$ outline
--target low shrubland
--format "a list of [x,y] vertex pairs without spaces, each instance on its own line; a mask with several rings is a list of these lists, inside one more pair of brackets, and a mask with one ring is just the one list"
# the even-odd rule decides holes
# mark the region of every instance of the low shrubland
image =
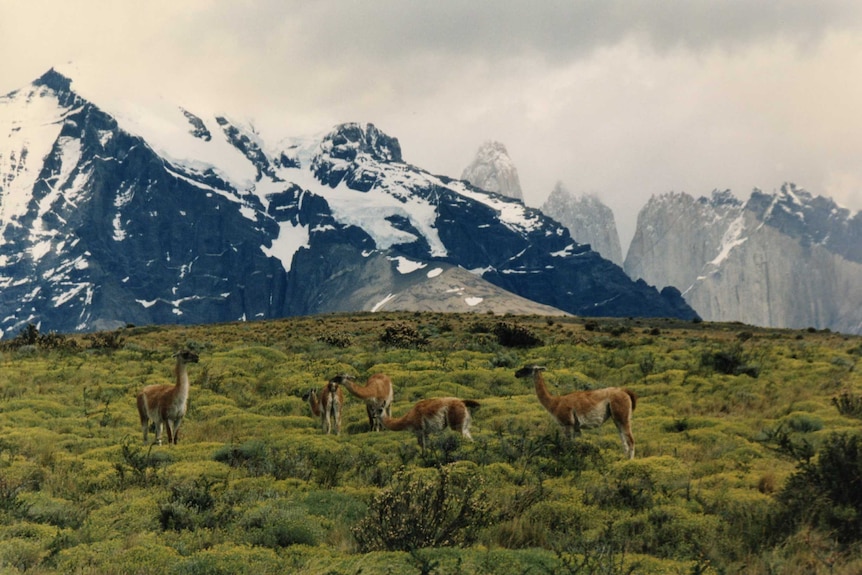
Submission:
[[[0,573],[321,573],[453,573],[858,573],[862,567],[862,411],[861,338],[814,330],[768,330],[734,324],[638,319],[594,319],[415,313],[321,315],[275,321],[186,327],[137,327],[86,335],[40,334],[33,325],[0,345]],[[410,433],[369,432],[364,404],[347,397],[341,435],[324,435],[301,396],[341,372],[363,379],[376,372],[389,374],[395,387],[395,417],[421,398],[451,396],[478,400],[470,443],[452,431],[434,436],[424,452]],[[624,385],[639,396],[633,420],[637,457],[627,461],[612,423],[569,441],[539,404],[529,381],[515,379],[514,370],[525,364],[541,364],[551,393]],[[144,385],[172,382],[173,352],[188,347],[200,355],[200,364],[190,366],[191,395],[177,446],[143,445],[134,396]]]

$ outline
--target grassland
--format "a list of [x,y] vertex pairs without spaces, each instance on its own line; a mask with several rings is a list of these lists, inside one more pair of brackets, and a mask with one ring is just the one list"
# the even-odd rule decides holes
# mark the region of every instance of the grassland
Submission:
[[[469,573],[857,573],[862,571],[862,463],[859,437],[862,412],[862,338],[813,330],[765,330],[743,325],[655,320],[400,313],[322,316],[196,327],[129,327],[118,332],[69,336],[24,332],[0,350],[0,573],[68,574]],[[413,435],[388,431],[370,434],[363,404],[347,396],[341,436],[325,435],[300,396],[341,371],[364,377],[385,371],[395,383],[395,416],[421,398],[452,395],[481,401],[473,417],[473,443],[451,432],[433,437],[433,448],[421,453]],[[633,421],[637,458],[627,461],[612,423],[568,442],[538,402],[528,381],[515,379],[514,371],[524,364],[542,364],[552,393],[622,385],[639,395]],[[200,363],[190,366],[190,404],[176,446],[143,446],[134,395],[148,383],[172,383],[172,354],[183,347],[200,353]]]

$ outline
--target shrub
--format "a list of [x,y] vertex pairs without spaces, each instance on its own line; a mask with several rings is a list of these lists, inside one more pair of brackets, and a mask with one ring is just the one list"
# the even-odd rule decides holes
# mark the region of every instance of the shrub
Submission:
[[639,368],[643,377],[645,378],[655,372],[656,362],[654,354],[651,352],[647,352],[638,360]]
[[808,433],[818,431],[822,429],[824,425],[822,420],[820,418],[807,414],[801,413],[797,413],[789,416],[784,420],[792,431],[800,433]]
[[38,329],[33,323],[29,323],[23,328],[22,328],[16,337],[10,340],[3,342],[2,349],[19,349],[29,346],[36,347],[46,350],[63,350],[74,351],[78,349],[78,345],[76,341],[68,338],[64,335],[53,332],[46,334],[40,334]]
[[0,512],[3,512],[16,514],[24,508],[24,504],[19,495],[22,489],[20,485],[13,485],[5,476],[0,476]]
[[757,378],[760,372],[759,368],[748,364],[748,356],[744,351],[740,341],[736,341],[729,349],[714,351],[706,351],[701,354],[701,365],[712,370],[728,375],[747,375],[753,378]]
[[320,518],[309,516],[303,507],[290,506],[284,501],[267,501],[245,512],[239,523],[243,530],[245,539],[252,545],[276,549],[293,545],[317,545],[322,536],[322,530],[320,526]]
[[201,477],[190,484],[175,485],[171,489],[171,495],[169,500],[160,506],[160,524],[163,530],[173,530],[178,531],[186,529],[192,530],[199,527],[207,527],[212,528],[218,526],[223,518],[217,518],[213,512],[216,501],[211,492],[213,482],[205,477]]
[[627,540],[618,534],[618,530],[612,522],[607,524],[601,533],[594,538],[580,538],[573,544],[555,549],[557,561],[555,565],[546,567],[547,572],[555,574],[587,574],[630,575],[639,572],[640,566],[639,562],[629,562],[626,558]]
[[520,364],[517,354],[505,352],[497,352],[489,361],[490,368],[514,368]]
[[118,331],[108,332],[98,332],[90,334],[84,337],[90,342],[91,349],[103,350],[107,350],[111,351],[121,349],[124,343],[124,339],[119,330]]
[[386,345],[402,349],[421,348],[428,344],[428,338],[421,334],[415,327],[402,323],[392,325],[387,326],[380,338],[381,342]]
[[322,450],[313,456],[312,463],[314,467],[314,472],[313,476],[316,483],[323,488],[330,488],[337,487],[340,483],[345,473],[351,469],[354,463],[354,458],[345,448],[337,452]]
[[646,467],[626,466],[614,477],[609,477],[607,482],[603,485],[591,486],[587,493],[587,501],[592,504],[607,508],[615,508],[635,510],[647,510],[652,508],[658,487],[654,478]]
[[837,397],[833,397],[831,401],[841,415],[862,419],[862,396],[855,396],[847,392]]
[[146,486],[162,481],[158,474],[172,462],[171,456],[163,451],[153,451],[154,445],[147,446],[146,452],[137,442],[127,438],[121,446],[121,453],[122,461],[114,464],[114,468],[118,476],[120,485],[130,484]]
[[260,476],[265,475],[273,471],[273,463],[270,457],[270,449],[263,441],[251,440],[238,445],[226,445],[218,449],[213,456],[214,460],[228,465],[235,468],[245,468],[251,476]]
[[489,507],[481,479],[477,475],[456,473],[451,465],[435,469],[432,476],[416,471],[402,471],[396,475],[391,486],[373,497],[367,514],[352,530],[362,552],[378,550],[401,551],[432,547],[455,546],[467,546],[476,541],[478,532],[489,520]]
[[784,421],[773,429],[764,429],[760,440],[768,444],[773,443],[778,451],[799,461],[808,461],[814,456],[815,452],[814,445],[804,437],[798,439],[785,429]]
[[791,475],[777,498],[783,509],[778,517],[778,526],[787,535],[803,524],[832,533],[839,542],[846,545],[862,541],[862,436],[855,434],[834,434],[827,439],[815,462],[807,461],[800,463],[796,472]]
[[495,327],[493,333],[497,338],[500,345],[507,347],[517,347],[522,348],[533,347],[542,345],[543,341],[529,329],[519,325],[506,322],[499,322]]
[[329,332],[319,335],[316,339],[318,341],[337,348],[348,348],[352,343],[352,339],[349,334],[342,332]]

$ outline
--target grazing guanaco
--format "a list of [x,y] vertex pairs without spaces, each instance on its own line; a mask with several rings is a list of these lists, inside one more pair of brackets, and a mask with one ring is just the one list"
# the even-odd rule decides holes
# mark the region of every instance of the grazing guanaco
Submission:
[[441,432],[447,428],[460,432],[464,437],[472,441],[472,437],[470,433],[471,417],[470,409],[476,409],[480,408],[480,403],[473,400],[464,400],[453,397],[445,397],[422,400],[416,403],[405,415],[395,418],[385,415],[382,408],[378,408],[377,417],[385,428],[395,431],[410,430],[414,432],[422,450],[426,449],[428,436],[433,433]]
[[348,392],[362,400],[365,404],[371,431],[380,431],[382,427],[379,415],[391,416],[391,405],[394,397],[391,379],[383,373],[378,373],[371,376],[363,387],[355,384],[355,377],[346,374],[337,375],[330,380],[344,386]]
[[532,377],[537,397],[542,405],[564,429],[566,434],[570,438],[580,433],[581,429],[597,428],[610,418],[613,420],[619,432],[625,454],[630,459],[634,458],[634,440],[631,429],[631,418],[637,402],[636,395],[628,389],[613,387],[584,391],[578,391],[559,396],[552,395],[548,390],[542,374],[545,368],[537,365],[524,366],[515,373],[515,377],[522,378]]

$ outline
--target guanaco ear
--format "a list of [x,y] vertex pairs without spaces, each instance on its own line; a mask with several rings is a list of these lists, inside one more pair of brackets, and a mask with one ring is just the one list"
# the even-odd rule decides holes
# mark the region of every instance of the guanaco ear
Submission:
[[542,366],[535,365],[534,367],[533,365],[533,369],[537,371],[542,371],[546,370],[546,367]]

